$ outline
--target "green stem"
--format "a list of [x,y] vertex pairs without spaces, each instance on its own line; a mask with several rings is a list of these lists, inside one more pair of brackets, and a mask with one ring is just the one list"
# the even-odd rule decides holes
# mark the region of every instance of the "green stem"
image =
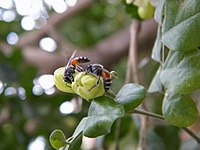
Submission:
[[[161,115],[157,114],[142,110],[135,109],[130,113],[134,113],[144,115],[155,118],[163,120],[165,120],[165,118]],[[188,128],[184,127],[181,128],[187,133],[195,140],[196,140],[196,142],[200,144],[200,138],[193,132]]]
[[181,128],[186,132],[193,138],[198,142],[196,143],[199,143],[200,145],[200,138],[193,132],[189,129],[184,127]]
[[119,150],[119,140],[120,136],[121,124],[121,119],[120,117],[117,121],[117,125],[115,139],[115,150]]
[[145,115],[151,117],[157,118],[158,119],[165,120],[163,116],[158,114],[152,113],[147,111],[135,109],[131,112],[134,113]]

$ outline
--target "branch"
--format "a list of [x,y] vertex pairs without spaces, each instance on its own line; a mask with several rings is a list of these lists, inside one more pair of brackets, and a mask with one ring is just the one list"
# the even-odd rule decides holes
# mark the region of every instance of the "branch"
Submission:
[[[114,64],[118,63],[120,59],[127,55],[128,51],[130,35],[129,34],[129,30],[130,29],[126,28],[106,38],[98,43],[92,47],[82,50],[78,49],[77,47],[78,51],[77,55],[82,56],[80,55],[85,56],[91,59],[91,63],[99,63],[103,65],[107,68],[109,68]],[[66,56],[62,53],[64,52],[56,52],[52,53],[46,52],[42,50],[38,47],[36,46],[32,46],[29,44],[22,46],[22,53],[24,57],[25,63],[27,63],[36,66],[40,73],[44,74],[45,73],[53,73],[55,69],[66,64]],[[154,20],[149,20],[141,23],[141,30],[139,34],[139,52],[143,52],[152,48],[155,40],[156,35],[157,25]],[[12,52],[12,47],[9,45],[5,43],[1,43],[0,45],[0,49],[3,53],[7,54],[11,52]],[[70,50],[71,46],[72,45],[65,45],[69,47]]]
[[20,36],[19,41],[17,45],[18,47],[22,47],[26,46],[30,44],[32,44],[40,39],[44,35],[49,33],[52,27],[55,27],[59,25],[63,22],[75,15],[81,11],[91,6],[92,2],[93,4],[92,0],[81,0],[73,7],[68,8],[66,11],[61,14],[55,13],[50,16],[50,18],[48,18],[46,25],[40,29],[32,31],[33,32],[27,32]]
[[[129,63],[131,68],[128,69],[132,70],[132,74],[133,72],[134,81],[135,83],[140,84],[141,81],[138,66],[138,47],[139,39],[138,39],[141,26],[141,23],[139,21],[135,20],[134,20],[131,25],[130,30],[130,41],[129,56],[128,63]],[[138,150],[145,150],[146,148],[146,143],[147,125],[148,120],[147,116],[142,116],[140,117],[141,121],[140,136],[139,143],[137,149]],[[142,106],[145,108],[144,104],[144,102]]]
[[135,82],[139,84],[140,84],[140,77],[138,67],[138,55],[139,39],[139,34],[141,26],[141,23],[138,21],[134,20],[131,25],[130,28],[130,42],[129,55],[129,59],[131,66],[130,70],[131,69],[133,73],[134,81]]
[[[127,55],[128,51],[129,43],[129,30],[130,29],[126,28],[106,38],[98,43],[94,46],[84,50],[81,50],[77,47],[78,51],[77,55],[80,56],[85,56],[91,59],[91,63],[99,63],[103,65],[107,68],[109,68],[114,64],[118,63],[120,59]],[[40,71],[40,73],[51,73],[57,68],[66,64],[66,58],[63,52],[58,53],[49,53],[42,50],[37,47],[30,46],[26,46],[23,50],[23,54],[26,62],[35,65]],[[139,48],[140,52],[143,52],[153,47],[154,40],[155,40],[157,24],[152,20],[148,20],[150,21],[146,21],[142,22],[141,29],[139,36]]]
[[[166,119],[161,115],[157,114],[142,110],[136,109],[135,109],[131,112],[129,113],[134,113],[143,115],[159,119],[164,120]],[[200,144],[200,138],[192,131],[188,128],[184,127],[181,128],[187,133],[195,140],[196,140],[196,142]]]

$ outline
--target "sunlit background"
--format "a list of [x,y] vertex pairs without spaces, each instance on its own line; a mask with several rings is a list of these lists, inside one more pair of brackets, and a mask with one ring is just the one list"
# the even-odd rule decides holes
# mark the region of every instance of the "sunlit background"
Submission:
[[[46,25],[51,14],[56,13],[61,14],[68,11],[69,8],[76,6],[78,0],[0,0],[0,21],[9,24],[14,24],[14,27],[8,28],[5,32],[0,28],[0,41],[6,40],[4,41],[12,47],[17,46],[20,39],[20,34],[22,33],[29,32],[40,29]],[[34,135],[38,123],[34,117],[34,116],[39,114],[33,114],[34,110],[29,106],[30,97],[30,93],[34,95],[34,100],[40,99],[44,98],[44,105],[42,101],[40,106],[36,105],[39,112],[40,113],[48,116],[49,106],[44,106],[52,97],[56,104],[57,98],[55,101],[54,97],[57,91],[54,84],[53,75],[51,74],[38,74],[34,72],[24,71],[27,69],[16,68],[23,72],[24,78],[33,78],[32,82],[27,81],[21,85],[19,84],[15,84],[17,74],[13,73],[11,76],[12,84],[6,81],[0,80],[0,95],[11,99],[15,96],[20,102],[24,103],[19,107],[22,107],[22,112],[28,121],[22,123],[25,129],[23,129],[32,136],[27,144],[27,150],[41,150],[50,149],[48,140],[44,135],[40,134]],[[118,0],[104,0],[107,3],[113,6],[111,7],[108,5],[99,5],[99,3],[94,4],[95,9],[91,8],[88,14],[86,10],[85,13],[91,22],[89,22],[83,17],[76,16],[78,17],[71,19],[72,25],[69,24],[67,29],[65,23],[57,31],[63,32],[63,36],[69,39],[76,44],[78,43],[87,45],[91,45],[102,38],[120,28],[122,20],[125,20],[121,13],[116,19],[115,17],[118,12],[118,8],[116,6],[121,2]],[[81,98],[69,96],[67,98],[63,93],[63,97],[59,99],[56,105],[60,106],[53,109],[61,115],[57,117],[67,117],[66,121],[62,118],[65,125],[73,127],[71,128],[70,135],[73,130],[77,122],[75,119],[70,119],[70,115],[75,115],[82,111],[82,107],[83,103]],[[40,50],[49,53],[57,52],[60,48],[58,41],[52,36],[47,34],[47,35],[41,37],[36,43]],[[89,149],[95,146],[94,139],[84,137],[82,147],[85,149]],[[12,123],[7,123],[2,126],[3,131],[7,134],[8,133],[13,134],[13,127]],[[16,133],[17,140],[22,143],[23,139],[21,133]],[[5,116],[10,117],[6,115],[7,111],[6,109],[1,111]],[[101,20],[100,16],[106,16],[107,19]],[[6,34],[4,39],[1,34]],[[95,22],[92,20],[100,20]],[[90,23],[89,27],[86,23]],[[12,72],[12,68],[8,70]],[[0,124],[1,122],[1,114],[0,116]],[[80,119],[84,116],[80,115]],[[4,24],[3,28],[7,27]],[[94,13],[91,16],[90,13]],[[85,36],[86,32],[88,36]],[[15,54],[13,54],[15,60]],[[1,65],[0,67],[0,73],[1,71]]]
[[[20,20],[20,23],[23,30],[28,31],[41,28],[45,25],[49,16],[48,12],[52,10],[58,13],[63,13],[70,7],[76,6],[77,0],[0,0],[0,21],[11,22],[16,20]],[[56,50],[57,46],[55,40],[50,37],[46,37],[42,39],[41,39],[39,44],[41,49],[46,50],[44,51],[52,52]],[[17,44],[18,40],[18,36],[15,32],[11,31],[7,36],[7,40],[6,38],[8,44],[13,45]]]
[[[112,57],[109,70],[111,69],[116,71],[118,75],[118,80],[113,81],[111,88],[116,94],[124,84],[127,70],[127,56],[129,43],[130,27],[132,20],[131,15],[138,15],[134,6],[126,5],[125,1],[134,2],[131,0],[0,0],[0,150],[54,150],[50,144],[49,139],[50,133],[56,129],[61,129],[68,139],[73,133],[79,122],[87,115],[90,104],[86,101],[74,94],[61,92],[54,86],[53,73],[56,68],[65,66],[71,53],[75,48],[83,54],[90,54],[104,65],[104,53],[113,48],[120,47],[118,59]],[[116,139],[120,141],[120,145],[125,149],[135,149],[138,144],[140,126],[140,122],[137,115],[127,115],[121,119],[121,127],[119,128],[117,121],[113,124],[111,133],[95,139],[83,137],[82,146],[82,150],[89,150],[103,146],[110,150],[115,149]],[[181,135],[181,129],[156,120],[150,120],[147,135],[147,140],[148,148],[153,150],[157,149],[176,150],[183,145],[189,143],[188,147],[180,150],[187,150],[196,145],[193,140]],[[156,26],[152,19],[142,22],[141,32],[141,38],[139,38],[138,65],[141,78],[141,83],[147,90],[149,86],[159,66],[160,65],[151,59],[151,52],[153,44],[153,39],[156,34]],[[162,107],[163,93],[155,93],[151,95],[149,93],[145,102],[149,111],[162,115]],[[199,122],[197,126],[195,131],[199,131]],[[116,138],[116,134],[120,135],[120,139]],[[149,30],[155,28],[154,32]],[[160,0],[150,0],[158,2]],[[200,97],[197,93],[196,97]],[[188,142],[190,139],[192,143]]]
[[[11,22],[16,20],[20,20],[20,24],[22,29],[26,31],[30,31],[36,29],[42,28],[46,23],[49,16],[49,11],[53,10],[58,13],[62,13],[70,7],[76,6],[77,0],[20,0],[0,0],[0,21]],[[36,96],[40,96],[44,94],[51,95],[55,93],[55,88],[53,79],[53,75],[49,74],[45,74],[37,77],[33,80],[33,84],[32,93]],[[12,87],[6,86],[5,82],[0,81],[0,95],[4,90],[4,96],[17,96],[21,100],[26,100],[27,97],[25,88],[21,87]],[[39,47],[43,50],[49,52],[54,52],[57,48],[57,44],[53,38],[49,37],[43,37],[39,42]],[[69,101],[66,101],[61,104],[59,109],[61,114],[64,115],[70,114],[74,112],[79,112],[79,108],[77,108],[74,100]],[[47,141],[43,136],[39,136],[34,139],[28,144],[28,150],[45,150]],[[19,38],[17,32],[11,31],[7,36],[6,40],[9,45],[17,45]]]

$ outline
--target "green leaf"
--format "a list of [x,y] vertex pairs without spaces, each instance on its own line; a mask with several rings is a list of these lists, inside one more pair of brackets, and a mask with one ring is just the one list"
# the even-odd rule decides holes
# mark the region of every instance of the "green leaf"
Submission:
[[188,51],[197,49],[200,45],[200,36],[195,33],[200,33],[200,1],[198,0],[194,0],[190,1],[186,0],[178,1],[171,0],[167,0],[166,2],[165,21],[164,28],[164,32],[165,32],[162,37],[162,41],[169,49],[173,50],[177,50]]
[[110,132],[111,128],[112,125],[117,118],[124,116],[124,110],[123,106],[116,103],[116,102],[109,98],[105,97],[101,97],[94,100],[93,100],[90,106],[88,113],[87,121],[85,123],[85,127],[82,134],[88,137],[96,137],[102,135],[107,134]]
[[82,143],[82,134],[79,134],[73,141],[69,146],[69,148],[67,149],[64,150],[76,150],[80,149],[80,147]]
[[180,127],[186,127],[191,125],[197,120],[198,116],[198,111],[196,105],[192,99],[189,95],[180,95],[166,94],[165,98],[164,99],[162,109],[163,115],[168,122],[173,125]]
[[57,149],[57,150],[65,146],[66,144],[66,139],[62,131],[58,129],[57,129],[53,131],[50,136],[50,140],[49,138],[51,144],[53,148]]
[[174,22],[175,22],[177,12],[179,7],[180,1],[166,0],[165,1],[164,15],[163,26],[163,31],[162,29],[163,33],[164,33],[172,28],[175,24]]
[[163,142],[164,140],[165,145],[165,149],[168,150],[176,150],[180,149],[181,140],[180,139],[180,132],[179,132],[181,129],[177,127],[169,125],[164,125],[166,126],[160,125],[156,125],[154,129],[157,135],[159,135],[162,140]]
[[87,117],[84,117],[78,125],[75,130],[72,136],[74,138],[78,137],[81,133],[81,131],[82,133],[84,129],[87,122]]
[[82,132],[84,136],[90,137],[96,137],[102,135],[107,134],[110,132],[112,125],[117,118],[124,116],[125,113],[124,110],[123,106],[116,103],[116,102],[109,98],[105,97],[100,97],[92,101],[88,112],[88,116],[82,119],[78,126],[77,127],[73,135],[72,134],[73,142],[74,138],[77,138]]
[[156,8],[154,16],[155,21],[160,24],[159,25],[163,24],[162,23],[163,17],[163,12],[165,1],[166,0],[159,0],[159,2],[157,3],[159,3],[157,7]]
[[159,92],[163,92],[163,86],[160,80],[160,78],[161,66],[157,71],[149,87],[148,92],[150,93]]
[[170,30],[163,34],[162,38],[162,42],[170,49],[172,50],[176,50],[189,51],[197,49],[200,45],[200,36],[197,34],[194,33],[200,33],[200,14],[198,14],[194,16],[175,26]]
[[85,116],[78,125],[75,130],[72,136],[70,137],[66,140],[66,141],[70,144],[66,146],[64,150],[75,150],[80,149],[80,148],[82,141],[82,133],[85,127],[87,118]]
[[153,48],[152,53],[152,57],[151,55],[152,59],[154,59],[156,61],[160,62],[161,64],[162,58],[162,49],[161,34],[161,26],[158,26],[157,35]]
[[177,94],[189,94],[196,90],[200,88],[200,60],[199,62],[200,55],[200,51],[196,50],[198,51],[188,52],[170,51],[168,58],[162,68],[162,69],[160,73],[160,79],[162,83],[168,92],[173,92]]
[[71,143],[65,147],[64,150],[76,150],[80,149],[80,148],[82,141],[82,134],[80,131],[80,135],[79,133],[76,137],[72,137],[68,138],[68,140],[67,141]]
[[160,136],[153,131],[154,130],[148,129],[147,134],[147,142],[148,150],[166,150],[166,148],[163,141]]
[[120,90],[116,96],[116,102],[123,105],[125,109],[125,111],[129,111],[132,110],[141,104],[144,99],[145,99],[146,95],[146,91],[144,87],[140,85],[132,83],[128,83],[130,84],[125,84]]

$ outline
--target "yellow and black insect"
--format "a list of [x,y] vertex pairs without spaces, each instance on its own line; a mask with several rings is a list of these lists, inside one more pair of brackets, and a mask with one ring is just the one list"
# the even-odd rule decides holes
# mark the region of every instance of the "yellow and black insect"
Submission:
[[106,93],[109,90],[112,83],[112,81],[113,77],[117,77],[112,73],[116,73],[115,72],[111,73],[113,72],[110,72],[104,68],[101,64],[91,64],[87,66],[85,70],[86,73],[90,73],[98,77],[97,83],[89,90],[91,90],[97,86],[98,84],[99,86],[100,78],[101,77],[102,77],[104,85],[104,89]]

